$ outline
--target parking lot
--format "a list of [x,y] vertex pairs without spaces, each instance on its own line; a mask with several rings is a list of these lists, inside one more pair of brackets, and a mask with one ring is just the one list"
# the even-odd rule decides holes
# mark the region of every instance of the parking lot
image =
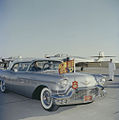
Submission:
[[115,77],[115,79],[113,82],[109,81],[106,82],[105,88],[107,92],[107,94],[103,99],[99,99],[92,103],[88,104],[75,105],[69,106],[65,106],[61,107],[55,112],[49,112],[44,110],[41,106],[40,101],[31,99],[25,97],[14,93],[9,91],[6,93],[0,93],[0,120],[71,120],[75,119],[86,120],[119,120],[119,77]]

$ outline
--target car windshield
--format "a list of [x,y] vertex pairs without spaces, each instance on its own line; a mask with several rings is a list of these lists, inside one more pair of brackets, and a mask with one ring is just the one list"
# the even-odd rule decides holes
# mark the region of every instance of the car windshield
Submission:
[[58,70],[59,66],[59,64],[62,62],[58,61],[51,61],[47,60],[43,60],[41,61],[36,61],[30,66],[29,71],[40,71],[53,70]]

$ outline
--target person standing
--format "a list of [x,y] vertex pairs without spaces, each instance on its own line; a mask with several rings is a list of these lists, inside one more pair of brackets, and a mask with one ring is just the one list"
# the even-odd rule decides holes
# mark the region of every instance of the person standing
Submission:
[[112,60],[111,58],[108,66],[109,68],[109,81],[113,81],[114,79],[114,72],[116,69],[115,63],[112,62]]

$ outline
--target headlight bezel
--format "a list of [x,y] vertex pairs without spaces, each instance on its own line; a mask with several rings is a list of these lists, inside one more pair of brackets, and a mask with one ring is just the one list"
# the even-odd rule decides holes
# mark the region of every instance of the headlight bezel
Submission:
[[95,76],[96,80],[99,85],[104,86],[106,79],[103,77],[101,77]]
[[68,78],[65,78],[61,79],[58,83],[58,84],[60,87],[61,88],[66,88],[67,87],[69,83],[68,82]]

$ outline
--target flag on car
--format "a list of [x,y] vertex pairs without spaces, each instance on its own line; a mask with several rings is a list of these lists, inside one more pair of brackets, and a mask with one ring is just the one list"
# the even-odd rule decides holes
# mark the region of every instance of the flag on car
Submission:
[[63,62],[60,64],[59,65],[59,74],[70,73],[74,72],[74,60],[68,60],[70,61]]

